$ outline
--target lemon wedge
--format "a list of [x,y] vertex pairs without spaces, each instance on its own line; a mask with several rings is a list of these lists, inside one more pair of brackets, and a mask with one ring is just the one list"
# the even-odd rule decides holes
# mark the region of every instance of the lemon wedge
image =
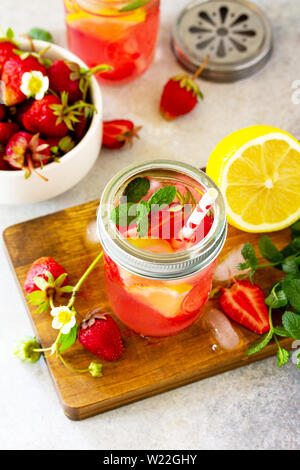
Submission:
[[239,229],[249,232],[267,232],[280,230],[290,225],[300,218],[300,143],[289,134],[277,128],[266,126],[254,126],[233,132],[220,142],[213,151],[209,158],[206,172],[219,186],[226,200],[228,222]]

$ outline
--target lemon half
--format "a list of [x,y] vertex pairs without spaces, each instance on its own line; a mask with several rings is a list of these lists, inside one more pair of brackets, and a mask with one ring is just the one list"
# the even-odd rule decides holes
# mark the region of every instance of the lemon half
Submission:
[[206,172],[219,186],[226,200],[228,222],[239,229],[249,232],[264,232],[275,231],[285,228],[300,218],[300,143],[289,134],[279,129],[268,126],[254,126],[233,132],[220,142],[213,151],[209,158]]

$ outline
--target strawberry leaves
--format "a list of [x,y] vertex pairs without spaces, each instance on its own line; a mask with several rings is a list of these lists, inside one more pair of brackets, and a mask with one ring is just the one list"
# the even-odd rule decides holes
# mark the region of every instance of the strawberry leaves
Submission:
[[59,345],[59,350],[61,353],[67,350],[68,349],[76,342],[78,329],[78,324],[75,324],[71,329],[68,334],[62,334],[60,338]]
[[38,276],[34,278],[34,282],[36,286],[39,290],[35,290],[27,295],[27,299],[30,305],[37,306],[35,313],[40,313],[47,312],[50,308],[54,297],[58,292],[62,293],[71,292],[74,290],[73,286],[62,286],[68,274],[67,273],[63,273],[55,280],[51,272],[47,271],[45,273],[47,280],[44,277]]

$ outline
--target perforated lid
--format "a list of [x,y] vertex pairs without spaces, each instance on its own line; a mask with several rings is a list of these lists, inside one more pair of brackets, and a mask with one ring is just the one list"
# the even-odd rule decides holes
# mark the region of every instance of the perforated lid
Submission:
[[173,50],[178,60],[184,67],[193,72],[197,70],[209,53],[210,59],[208,65],[202,73],[202,77],[210,80],[222,82],[231,82],[248,76],[261,69],[270,57],[272,49],[272,30],[271,25],[265,14],[256,6],[246,0],[196,0],[186,6],[179,16],[173,28],[172,41]]

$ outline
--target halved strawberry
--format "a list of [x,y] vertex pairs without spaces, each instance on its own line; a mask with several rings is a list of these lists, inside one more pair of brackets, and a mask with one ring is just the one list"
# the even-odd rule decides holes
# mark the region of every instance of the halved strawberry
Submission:
[[222,288],[221,291],[220,304],[224,312],[233,320],[254,332],[258,334],[262,334],[266,332],[270,329],[268,310],[265,301],[265,297],[260,287],[246,280],[237,281],[235,280],[230,288]]
[[115,120],[103,122],[103,137],[102,144],[106,147],[112,149],[119,149],[124,146],[128,144],[132,145],[132,140],[134,137],[139,138],[138,133],[142,126],[135,127],[132,121],[128,120],[120,119],[119,120]]

